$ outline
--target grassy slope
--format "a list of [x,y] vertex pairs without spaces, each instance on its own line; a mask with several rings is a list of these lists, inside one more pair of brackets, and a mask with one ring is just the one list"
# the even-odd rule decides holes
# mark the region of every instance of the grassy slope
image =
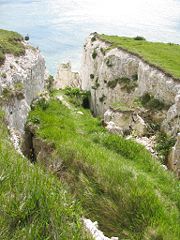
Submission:
[[118,236],[122,239],[151,239],[176,240],[180,239],[180,231],[179,227],[180,215],[180,206],[179,183],[175,180],[171,174],[163,170],[161,166],[157,163],[143,147],[131,141],[127,141],[121,137],[109,134],[100,125],[99,120],[92,118],[90,114],[87,110],[83,110],[84,116],[71,111],[61,104],[54,100],[51,100],[49,107],[44,111],[39,107],[32,111],[29,118],[32,119],[40,119],[39,129],[37,133],[37,136],[55,144],[56,150],[49,161],[60,161],[62,168],[59,176],[67,183],[71,190],[81,201],[87,216],[99,222],[102,229],[109,235]]
[[132,53],[138,54],[141,57],[146,61],[160,68],[165,72],[171,75],[175,78],[179,79],[180,77],[180,70],[179,66],[180,58],[180,45],[176,44],[168,44],[156,42],[141,41],[135,40],[132,38],[115,36],[99,35],[98,35],[101,40],[109,41],[112,45],[112,47],[120,47],[127,50]]
[[0,29],[0,65],[3,64],[3,63],[5,59],[5,54],[8,53],[14,54],[15,56],[19,56],[24,54],[25,53],[25,49],[24,46],[21,41],[23,40],[22,36],[19,34],[15,32],[4,30]]
[[37,166],[32,165],[25,159],[19,156],[13,149],[12,145],[9,140],[8,134],[3,122],[3,117],[0,113],[0,195],[0,239],[5,240],[15,239],[42,240],[59,239],[63,240],[72,239],[76,240],[89,239],[85,237],[81,230],[80,216],[81,210],[79,206],[69,195],[60,181],[51,174],[44,171]]

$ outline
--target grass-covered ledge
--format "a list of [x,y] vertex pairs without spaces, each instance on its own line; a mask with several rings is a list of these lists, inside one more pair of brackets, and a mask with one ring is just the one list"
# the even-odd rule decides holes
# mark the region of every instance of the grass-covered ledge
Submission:
[[156,67],[168,75],[173,77],[175,79],[180,81],[180,69],[179,65],[180,61],[180,45],[171,43],[151,42],[145,40],[141,40],[141,38],[134,38],[115,36],[110,36],[102,34],[103,35],[97,34],[96,38],[97,37],[103,41],[104,41],[108,43],[112,45],[108,48],[109,50],[113,48],[120,48],[125,50],[143,59],[143,60],[151,65]]
[[0,29],[0,65],[2,65],[5,59],[5,54],[12,54],[16,56],[19,56],[24,54],[25,52],[25,48],[22,42],[23,38],[21,35],[15,32],[11,31],[4,30]]

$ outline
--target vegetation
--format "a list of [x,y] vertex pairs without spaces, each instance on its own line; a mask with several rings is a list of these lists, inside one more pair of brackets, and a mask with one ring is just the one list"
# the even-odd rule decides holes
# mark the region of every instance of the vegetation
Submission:
[[113,59],[109,58],[106,60],[106,64],[108,67],[112,67],[113,65],[112,60]]
[[161,159],[164,164],[167,164],[167,159],[170,152],[170,151],[175,144],[176,141],[175,138],[172,137],[167,135],[167,134],[163,132],[159,132],[157,135],[156,140],[157,144],[156,145],[156,150],[158,153]]
[[132,93],[130,92],[133,91],[137,86],[137,82],[136,84],[137,79],[134,74],[132,77],[132,79],[130,79],[126,77],[118,78],[108,82],[107,85],[109,87],[113,89],[118,85],[116,84],[121,84],[121,89],[125,89],[128,93]]
[[90,74],[90,78],[93,79],[94,79],[94,74]]
[[150,42],[139,39],[139,41],[136,40],[132,38],[124,37],[112,36],[102,35],[98,35],[99,38],[110,43],[111,43],[111,48],[114,48],[119,47],[139,56],[149,63],[159,68],[163,71],[172,76],[175,78],[180,79],[180,70],[179,66],[180,58],[180,45],[176,44],[170,44],[155,42]]
[[95,59],[97,57],[97,53],[95,49],[94,50],[92,54],[92,58]]
[[4,62],[5,58],[5,54],[9,53],[10,54],[14,54],[12,55],[18,56],[23,55],[25,52],[25,48],[23,44],[22,43],[23,37],[17,33],[15,32],[4,30],[0,29],[0,64],[1,66]]
[[37,165],[33,165],[27,160],[21,157],[14,149],[11,142],[10,142],[8,133],[4,123],[3,122],[3,115],[1,111],[0,116],[0,166],[0,239],[5,240],[14,239],[42,240],[49,239],[75,239],[73,240],[89,239],[83,232],[80,218],[82,214],[80,206],[67,192],[67,190],[63,184],[51,173],[42,169]]
[[89,108],[89,102],[90,92],[88,91],[83,91],[78,88],[76,88],[66,87],[64,91],[65,95],[70,97],[70,99],[71,103],[78,107],[83,106],[85,108]]
[[[132,141],[129,141],[119,136],[108,133],[101,125],[100,120],[92,117],[90,112],[81,108],[68,109],[61,103],[52,98],[47,109],[43,111],[38,106],[31,112],[29,118],[36,117],[40,118],[40,123],[36,133],[36,137],[44,139],[46,142],[53,143],[55,148],[53,152],[48,158],[49,164],[57,163],[60,167],[56,173],[63,182],[66,183],[70,191],[80,200],[83,207],[86,212],[85,215],[95,221],[98,221],[101,229],[109,236],[117,236],[121,239],[131,239],[139,240],[146,239],[150,240],[159,239],[167,240],[171,239],[176,240],[180,240],[179,218],[180,220],[180,199],[179,190],[180,184],[169,172],[165,171],[144,147]],[[78,110],[82,111],[83,115],[78,114]]]
[[141,98],[140,96],[140,101],[143,107],[144,107],[150,110],[155,111],[159,111],[165,109],[166,109],[170,106],[168,106],[158,99],[155,98],[148,93],[145,93]]
[[47,80],[47,84],[46,82],[47,86],[47,90],[51,92],[53,91],[53,89],[54,77],[51,75],[50,74]]
[[141,36],[137,36],[134,38],[134,40],[145,41],[147,40],[143,37]]

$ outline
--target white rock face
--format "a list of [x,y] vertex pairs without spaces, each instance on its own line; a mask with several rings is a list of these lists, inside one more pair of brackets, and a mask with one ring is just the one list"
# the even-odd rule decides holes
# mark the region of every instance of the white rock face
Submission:
[[66,64],[61,64],[59,65],[56,78],[55,77],[54,87],[58,89],[64,89],[66,87],[80,87],[80,77],[78,72],[72,72],[71,68],[71,64],[70,62]]
[[168,161],[169,167],[169,168],[173,170],[175,172],[176,172],[177,177],[180,178],[180,132],[177,137],[177,141],[174,147],[173,148],[171,153],[169,157],[169,163]]
[[131,110],[127,111],[124,111],[109,109],[105,112],[104,117],[104,121],[107,126],[107,128],[110,132],[115,133],[117,133],[122,135],[126,134],[125,135],[131,132],[133,132],[134,136],[144,136],[147,132],[147,127],[143,119],[136,113]]
[[[138,134],[136,135],[142,137],[146,131],[147,127],[145,121],[141,117],[136,115],[136,120],[131,118],[131,113],[130,115],[120,112],[112,111],[112,106],[120,103],[124,106],[131,106],[135,99],[142,96],[146,93],[148,93],[155,98],[171,107],[168,110],[157,112],[152,117],[155,121],[157,117],[157,123],[160,123],[161,127],[167,134],[176,137],[178,132],[180,132],[180,81],[175,80],[164,72],[152,66],[139,57],[119,48],[110,48],[110,44],[99,39],[96,34],[91,34],[88,38],[84,46],[84,49],[82,61],[81,74],[82,84],[81,82],[82,89],[91,91],[91,108],[94,114],[103,117],[109,131],[122,134],[123,131],[129,128],[133,129]],[[129,90],[123,81],[127,80],[134,86]],[[175,146],[175,150],[175,155],[179,154],[179,150]]]
[[28,113],[30,110],[30,105],[33,99],[34,99],[43,91],[45,83],[45,61],[41,54],[40,54],[39,50],[33,48],[27,45],[26,48],[26,52],[24,56],[16,57],[12,55],[6,55],[6,59],[4,64],[0,68],[0,97],[1,103],[5,112],[6,117],[9,127],[15,131],[17,135],[22,136],[24,129],[24,125],[26,121]]
[[[173,105],[175,96],[177,95],[180,88],[180,82],[176,82],[171,78],[167,76],[161,71],[149,65],[142,60],[138,57],[123,50],[119,49],[115,49],[107,50],[110,45],[96,38],[96,41],[92,41],[92,39],[95,35],[91,34],[87,40],[84,48],[82,66],[81,71],[82,85],[82,89],[91,91],[92,99],[91,107],[95,114],[103,116],[104,112],[108,109],[110,105],[117,102],[130,103],[137,97],[141,96],[147,92],[152,95],[156,98],[160,100],[169,105]],[[131,79],[135,76],[138,76],[137,83],[137,87],[130,92],[124,91],[122,84],[118,84],[113,88],[108,87],[108,82],[124,77]]]

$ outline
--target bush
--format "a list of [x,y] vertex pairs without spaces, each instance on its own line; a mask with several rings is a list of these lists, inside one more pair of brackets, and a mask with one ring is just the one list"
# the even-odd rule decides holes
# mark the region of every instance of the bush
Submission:
[[158,111],[168,108],[168,106],[163,103],[163,102],[158,99],[155,98],[148,93],[145,93],[141,98],[140,96],[140,101],[142,105],[146,108],[150,110],[156,110],[154,111],[158,110]]
[[47,80],[47,89],[50,93],[53,89],[54,77],[51,75],[50,74]]
[[163,132],[159,132],[157,135],[156,140],[157,143],[156,144],[155,150],[157,151],[159,156],[160,156],[161,159],[164,164],[167,164],[167,159],[170,152],[170,151],[175,144],[176,141],[175,138],[172,137]]
[[145,41],[147,40],[143,37],[141,36],[137,36],[133,39],[136,40],[141,41]]
[[94,79],[94,74],[90,74],[90,78],[93,79]]
[[95,49],[92,54],[92,58],[95,59],[97,57],[97,53]]
[[71,103],[78,107],[81,106],[83,106],[85,108],[89,108],[90,104],[89,103],[90,92],[89,91],[85,91],[81,90],[78,88],[76,88],[66,87],[64,90],[65,95],[69,96],[70,98]]
[[91,39],[92,42],[96,41],[96,37],[94,35]]

